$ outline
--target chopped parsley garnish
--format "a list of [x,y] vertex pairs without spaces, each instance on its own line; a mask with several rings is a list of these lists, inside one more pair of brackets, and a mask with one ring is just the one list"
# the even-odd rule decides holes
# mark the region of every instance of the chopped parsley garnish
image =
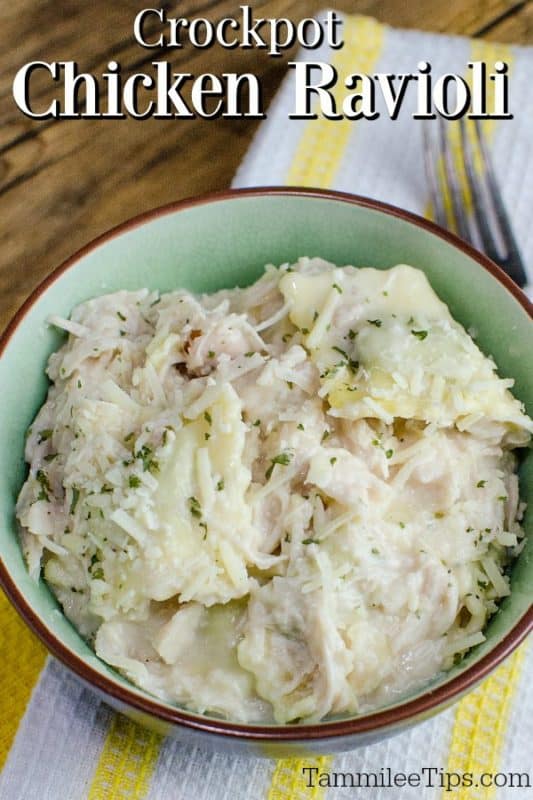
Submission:
[[79,378],[77,382],[77,386],[80,390],[82,387],[82,383],[80,379]]
[[349,357],[347,353],[341,348],[337,346],[332,346],[332,349],[339,353],[348,361],[349,361]]
[[333,283],[332,286],[332,288],[336,290],[339,294],[343,294],[343,290],[337,283]]
[[335,365],[335,366],[330,367],[325,370],[320,374],[320,378],[322,379],[327,378],[336,374],[337,370],[338,372],[339,365]]
[[211,350],[209,350],[207,356],[208,354],[208,358],[211,359],[215,357],[215,351]]
[[39,437],[38,444],[40,444],[45,441],[49,439],[52,435],[53,433],[53,429],[44,429],[39,432]]
[[206,440],[207,442],[210,438],[211,434],[209,432],[205,432],[204,435],[205,442]]
[[497,497],[498,500],[503,502],[507,501],[507,496],[503,495]]
[[293,334],[289,332],[290,333],[285,333],[282,337],[282,339],[283,343],[287,343],[293,335]]
[[124,315],[119,311],[116,312],[119,319],[123,321],[126,321],[126,316]]
[[297,426],[297,429],[301,430],[305,430],[304,427],[305,426],[301,423],[300,422]]
[[101,493],[106,494],[111,493],[114,491],[113,487],[107,484],[105,484],[101,487],[100,492]]
[[392,449],[388,449],[385,453],[386,458],[388,459],[392,458],[394,452]]
[[292,542],[291,541],[291,535],[289,532],[285,532],[284,541],[288,543]]
[[327,377],[330,373],[331,369],[335,369],[343,366],[347,366],[353,371],[351,372],[356,372],[359,367],[359,362],[350,358],[346,351],[341,348],[337,346],[332,346],[332,349],[341,354],[344,359],[346,363],[341,362],[334,367],[327,370],[319,377]]
[[301,333],[305,335],[308,335],[309,333],[309,329],[306,327],[302,327],[300,330]]
[[131,475],[130,474],[128,484],[129,482],[129,487],[133,489],[139,488],[141,484],[141,482],[140,478],[136,475]]
[[382,320],[380,319],[375,319],[373,320],[367,320],[368,323],[378,328],[382,326]]
[[79,500],[80,493],[78,488],[74,486],[72,488],[72,498],[69,512],[70,514],[74,514],[77,504]]
[[212,423],[212,418],[209,412],[205,410],[204,414],[204,418],[206,422],[211,425]]
[[417,338],[422,341],[428,336],[428,331],[424,330],[411,330],[412,335],[413,335]]
[[288,387],[291,391],[294,387],[294,383],[291,381],[286,381]]
[[252,357],[255,353],[255,351],[249,351],[245,353],[245,357],[248,358]]
[[311,537],[312,538],[307,538],[302,540],[302,544],[304,545],[315,544],[319,544],[319,540],[316,539]]
[[135,434],[134,432],[130,432],[124,439],[124,443],[127,444],[131,443],[135,436]]
[[486,484],[487,481],[483,479],[481,480],[479,480],[476,485],[476,488],[484,488]]
[[327,430],[324,430],[321,440],[321,444],[322,443],[330,436],[330,431],[326,429]]
[[192,496],[188,499],[189,504],[189,508],[191,515],[197,518],[201,518],[202,514],[201,507],[199,502],[196,497]]
[[352,329],[350,329],[348,333],[348,337],[350,340],[354,340],[357,334],[357,332]]
[[336,463],[337,459],[337,457],[333,457],[331,458],[330,459],[330,463],[332,466]]
[[371,552],[375,555],[379,555],[380,553],[379,549],[375,547],[372,547]]
[[284,452],[277,455],[272,459],[271,458],[271,463],[265,474],[267,481],[271,476],[275,465],[278,464],[283,466],[287,466],[290,462],[292,458],[292,453]]
[[58,453],[52,453],[45,456],[44,459],[46,462],[50,462],[54,460],[58,455]]
[[217,491],[222,491],[224,488],[225,483],[223,478],[222,478],[217,482],[216,487]]
[[40,486],[40,491],[37,500],[43,500],[48,502],[49,500],[48,492],[51,492],[51,489],[48,478],[46,474],[43,470],[38,470],[36,474],[36,479]]
[[256,419],[253,424],[254,427],[259,427],[261,423],[261,421],[260,419]]
[[314,322],[318,319],[319,313],[316,309],[313,314],[313,322]]
[[153,457],[153,453],[150,447],[145,445],[135,454],[135,458],[141,458],[143,465],[143,471],[148,471],[153,474],[157,473],[159,470],[159,464],[157,460]]

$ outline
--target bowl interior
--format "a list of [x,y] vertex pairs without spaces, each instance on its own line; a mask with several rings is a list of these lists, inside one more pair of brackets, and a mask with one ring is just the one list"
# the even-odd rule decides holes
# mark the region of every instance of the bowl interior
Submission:
[[[422,269],[441,298],[448,303],[453,315],[468,329],[474,329],[481,349],[494,357],[501,375],[516,379],[514,392],[533,414],[533,372],[530,368],[533,334],[529,316],[517,300],[473,258],[436,234],[396,215],[339,198],[269,193],[224,197],[181,209],[164,211],[107,239],[81,256],[47,287],[26,311],[10,338],[0,361],[0,382],[3,392],[3,409],[0,424],[0,552],[5,568],[33,611],[61,642],[99,672],[128,687],[135,695],[144,695],[96,657],[62,614],[45,583],[32,581],[26,572],[16,534],[14,504],[26,473],[23,455],[25,432],[46,395],[47,383],[44,372],[47,357],[63,340],[60,334],[46,325],[47,314],[69,315],[73,306],[93,296],[121,289],[151,288],[166,291],[182,287],[201,292],[250,283],[260,275],[265,264],[292,261],[302,255],[320,256],[337,264],[386,268],[404,262]],[[512,592],[489,625],[487,641],[475,649],[464,663],[431,685],[431,689],[448,680],[493,649],[526,612],[531,603],[533,580],[533,453],[520,466],[522,497],[530,506],[525,521],[530,541],[512,570]]]

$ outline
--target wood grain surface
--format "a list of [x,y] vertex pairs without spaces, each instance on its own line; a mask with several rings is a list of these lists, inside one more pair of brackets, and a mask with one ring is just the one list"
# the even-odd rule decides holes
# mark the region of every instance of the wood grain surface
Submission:
[[[274,60],[260,50],[225,50],[217,46],[204,51],[186,47],[181,50],[143,50],[133,39],[132,24],[137,11],[150,5],[142,0],[19,0],[15,3],[0,2],[0,330],[28,294],[55,266],[88,241],[127,218],[155,206],[198,193],[227,187],[253,136],[258,120],[68,120],[33,121],[23,116],[12,99],[11,88],[15,72],[28,61],[77,60],[80,69],[98,75],[112,58],[119,60],[125,76],[158,59],[170,60],[176,72],[255,72],[262,82],[266,107],[274,95],[294,51]],[[344,12],[369,14],[392,25],[485,37],[498,42],[533,44],[533,3],[508,0],[337,0],[257,0],[251,3],[255,16],[301,18],[312,15],[326,5]],[[202,16],[214,20],[239,14],[239,3],[232,0],[183,0],[179,2],[157,2],[153,7],[166,8],[170,16]],[[32,97],[38,97],[39,107],[46,108],[54,95],[50,81],[43,80],[40,85],[32,83]]]

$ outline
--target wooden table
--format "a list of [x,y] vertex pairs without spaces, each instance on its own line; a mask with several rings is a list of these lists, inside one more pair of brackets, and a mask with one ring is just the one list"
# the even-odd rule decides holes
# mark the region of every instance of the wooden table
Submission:
[[[156,58],[171,60],[176,71],[205,72],[254,72],[261,78],[267,106],[283,77],[290,54],[278,59],[269,58],[264,51],[248,50],[144,50],[133,40],[132,25],[137,12],[151,5],[141,0],[18,0],[13,3],[1,0],[0,17],[0,155],[0,330],[36,284],[71,253],[103,231],[149,208],[197,193],[227,187],[254,134],[258,122],[253,120],[86,120],[34,121],[22,115],[13,102],[10,85],[17,70],[28,61],[77,60],[80,69],[101,75],[110,59],[119,59],[124,74],[140,70]],[[345,12],[370,14],[392,25],[479,36],[511,43],[533,43],[533,4],[508,0],[339,0],[257,0],[251,4],[256,16],[302,19],[329,5]],[[186,0],[154,3],[151,7],[165,7],[170,16],[204,16],[214,20],[238,14],[238,0]],[[52,98],[52,82],[42,81],[40,101],[45,108]]]

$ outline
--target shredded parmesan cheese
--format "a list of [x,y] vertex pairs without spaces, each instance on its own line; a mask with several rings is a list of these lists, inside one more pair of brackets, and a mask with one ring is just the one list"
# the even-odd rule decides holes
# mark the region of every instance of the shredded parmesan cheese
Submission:
[[53,315],[48,321],[68,333],[68,340],[49,360],[50,393],[30,429],[25,454],[31,469],[17,502],[23,551],[33,578],[43,574],[68,615],[99,656],[148,692],[196,711],[247,721],[315,721],[331,714],[357,713],[395,701],[454,663],[484,639],[484,625],[510,590],[508,567],[524,545],[513,449],[528,443],[533,425],[504,379],[434,293],[423,273],[403,264],[388,270],[336,266],[306,257],[293,266],[270,267],[251,287],[196,297],[184,290],[167,294],[125,291],[92,300],[74,309],[71,321]]

